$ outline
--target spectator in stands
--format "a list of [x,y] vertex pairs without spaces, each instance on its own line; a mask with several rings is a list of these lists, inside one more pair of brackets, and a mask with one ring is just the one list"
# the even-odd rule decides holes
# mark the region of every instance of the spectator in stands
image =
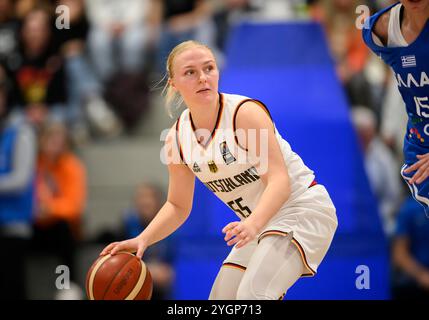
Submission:
[[279,0],[269,0],[261,1],[249,0],[253,3],[259,7],[258,14],[260,18],[266,21],[282,21],[294,19],[302,17],[305,13],[306,0],[291,0],[287,1]]
[[37,164],[36,192],[37,197],[36,220],[34,226],[34,238],[35,250],[39,252],[45,252],[56,255],[62,263],[70,267],[71,279],[75,278],[74,254],[76,246],[81,238],[81,218],[85,208],[86,196],[86,175],[84,165],[72,151],[70,147],[69,135],[65,126],[60,123],[49,122],[43,127],[40,136],[40,146]]
[[19,46],[18,42],[19,34],[19,25],[18,21],[14,17],[14,9],[12,0],[0,0],[0,64],[2,64],[9,70],[13,68],[19,61]]
[[[151,184],[144,183],[138,186],[135,193],[133,205],[125,212],[124,219],[124,233],[121,238],[135,237],[143,231],[151,221],[162,206],[164,202],[164,196],[161,189]],[[167,241],[159,243],[149,248],[145,253],[144,260],[148,267],[152,275],[154,283],[153,299],[159,300],[172,299],[172,286],[174,279],[174,270],[172,266],[173,259],[171,243],[171,239],[167,239]]]
[[23,20],[30,12],[32,10],[37,6],[37,4],[42,2],[46,5],[47,1],[39,0],[16,0],[15,3],[15,13],[18,19]]
[[14,71],[20,97],[20,104],[23,108],[29,120],[38,128],[50,117],[66,121],[70,119],[69,108],[67,108],[67,96],[65,80],[65,73],[62,60],[58,53],[54,51],[52,40],[52,18],[48,7],[39,6],[33,9],[30,12],[24,19],[21,32],[22,48],[22,62]]
[[[116,136],[120,131],[120,124],[116,117],[103,98],[103,87],[96,77],[92,66],[87,59],[86,50],[86,43],[89,24],[85,11],[84,0],[55,0],[56,6],[67,6],[69,15],[68,18],[69,28],[55,28],[55,38],[59,49],[65,61],[65,65],[67,76],[67,87],[69,99],[73,120],[71,132],[75,141],[85,141],[89,136],[89,129],[93,129],[94,133],[106,136]],[[61,20],[62,11],[57,11],[57,19]]]
[[378,111],[379,107],[376,105],[376,101],[372,94],[372,90],[366,77],[364,70],[370,56],[370,52],[364,43],[361,35],[361,31],[356,26],[356,21],[358,17],[356,13],[356,8],[363,2],[358,0],[321,0],[317,1],[312,1],[310,12],[314,20],[320,22],[326,31],[327,38],[336,67],[338,76],[345,88],[351,105],[364,105],[368,106],[372,109]]
[[[113,241],[119,241],[124,238],[135,237],[141,233],[148,225],[162,206],[163,205],[165,196],[160,188],[153,184],[147,183],[143,183],[136,187],[132,205],[123,213],[119,229],[115,231],[103,231],[96,241],[104,244]],[[143,258],[151,273],[154,284],[152,299],[156,300],[172,299],[172,286],[174,281],[175,273],[172,265],[174,258],[171,238],[158,243],[150,247],[146,250]]]
[[146,62],[146,51],[153,31],[149,22],[150,15],[154,14],[151,5],[153,0],[86,0],[86,7],[90,25],[88,44],[93,64],[98,75],[103,81],[108,81],[117,71],[134,72],[142,69]]
[[90,29],[88,37],[88,47],[96,72],[105,86],[105,98],[108,104],[112,106],[113,111],[121,121],[125,133],[131,134],[135,133],[142,115],[144,114],[149,106],[147,99],[149,90],[148,85],[149,53],[153,53],[157,38],[159,23],[155,18],[158,14],[154,5],[156,0],[127,0],[123,1],[109,0],[86,0],[87,13],[90,23]]
[[411,194],[403,204],[398,215],[396,228],[393,240],[393,262],[396,273],[394,273],[392,297],[396,299],[424,300],[429,298],[429,219],[423,214],[424,210],[422,206],[413,199]]
[[157,10],[160,14],[161,32],[159,43],[158,58],[158,65],[157,72],[163,74],[166,59],[170,50],[180,43],[186,40],[196,40],[206,44],[214,48],[215,37],[214,30],[214,25],[211,20],[213,8],[208,0],[156,0]]
[[218,49],[224,52],[227,39],[232,27],[236,23],[238,23],[242,20],[246,19],[253,13],[258,9],[252,5],[252,0],[223,0],[215,3],[217,4],[214,8],[213,18],[216,28],[216,38],[215,42]]
[[394,230],[394,224],[398,206],[402,200],[402,193],[401,180],[398,171],[398,164],[390,149],[385,145],[378,135],[377,130],[376,118],[374,112],[368,108],[362,107],[357,107],[352,110],[353,120],[364,155],[365,167],[371,187],[378,200],[382,223],[384,230],[386,236],[390,238]]
[[22,118],[17,118],[11,115],[11,108],[8,97],[11,87],[10,81],[6,78],[4,69],[0,66],[0,250],[4,258],[0,266],[0,299],[26,299],[25,276],[25,254],[31,234],[31,228],[34,200],[34,170],[36,147],[36,138],[31,128]]

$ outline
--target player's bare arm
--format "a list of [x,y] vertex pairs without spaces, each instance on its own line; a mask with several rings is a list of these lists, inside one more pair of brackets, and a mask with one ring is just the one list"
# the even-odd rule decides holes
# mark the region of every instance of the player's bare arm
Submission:
[[384,46],[387,46],[388,40],[388,26],[390,17],[390,13],[389,11],[380,16],[380,17],[375,24],[374,27],[373,31],[378,38],[380,39]]
[[[186,220],[191,212],[193,200],[195,177],[186,165],[171,160],[168,164],[169,180],[168,195],[165,203],[152,221],[148,226],[140,235],[135,238],[119,242],[115,242],[108,245],[101,253],[101,255],[109,253],[114,254],[121,251],[137,252],[137,256],[141,258],[146,248],[151,245],[167,237],[180,227]],[[173,127],[167,137],[164,149],[166,153],[175,153],[166,155],[166,158],[173,160],[178,159],[178,152],[175,137],[175,128]]]
[[248,149],[250,157],[257,158],[261,157],[261,150],[264,150],[258,131],[262,130],[266,130],[268,134],[268,169],[265,173],[261,173],[260,177],[266,187],[262,195],[258,204],[252,214],[245,220],[241,222],[233,222],[227,225],[222,231],[226,233],[225,239],[229,245],[237,244],[236,247],[240,248],[253,239],[258,233],[277,212],[290,196],[290,186],[288,173],[280,148],[274,133],[272,121],[264,110],[254,102],[246,102],[239,110],[237,114],[236,124],[237,130],[257,130],[257,137],[255,146],[249,143],[241,136],[238,137],[240,145]]

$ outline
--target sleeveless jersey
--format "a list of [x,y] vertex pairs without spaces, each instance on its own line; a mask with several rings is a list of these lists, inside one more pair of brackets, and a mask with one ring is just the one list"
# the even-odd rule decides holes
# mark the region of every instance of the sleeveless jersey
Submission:
[[397,5],[399,6],[395,6],[391,9],[388,27],[388,47],[403,47],[408,46],[408,44],[404,38],[401,31],[401,16],[402,4]]
[[[263,103],[244,96],[219,93],[219,108],[215,128],[209,136],[209,140],[205,145],[201,145],[197,140],[191,114],[187,108],[176,121],[176,134],[180,155],[182,160],[202,183],[235,212],[239,218],[243,219],[250,215],[257,205],[265,187],[260,178],[260,174],[256,168],[257,159],[252,159],[246,150],[238,144],[235,127],[235,123],[237,112],[246,101],[254,101],[269,114],[268,110]],[[283,139],[273,124],[274,130],[290,177],[291,195],[282,208],[295,199],[307,189],[314,180],[314,173],[306,166],[298,155],[293,152],[288,142]],[[247,141],[251,143],[252,137],[249,133]],[[258,170],[263,171],[262,164]],[[265,160],[261,158],[261,163]]]
[[427,21],[423,29],[415,41],[407,46],[386,47],[376,44],[372,36],[375,23],[381,15],[400,4],[400,2],[381,11],[370,17],[363,31],[363,38],[368,47],[383,59],[393,70],[398,84],[398,88],[406,105],[406,110],[408,115],[407,132],[405,137],[404,150],[404,157],[407,164],[415,163],[416,159],[415,155],[421,153],[429,147],[429,50],[429,22]]

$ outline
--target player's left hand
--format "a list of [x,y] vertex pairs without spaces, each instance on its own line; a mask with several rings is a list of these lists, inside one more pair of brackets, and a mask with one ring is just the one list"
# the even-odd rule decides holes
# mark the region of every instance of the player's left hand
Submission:
[[429,153],[428,153],[421,155],[417,155],[418,161],[403,171],[406,173],[409,173],[415,171],[416,171],[409,182],[411,184],[417,183],[418,184],[422,183],[429,175]]
[[255,238],[258,232],[257,227],[247,220],[242,221],[235,221],[230,223],[223,228],[222,231],[225,235],[224,239],[227,243],[228,247],[229,246],[236,244],[236,248],[240,248],[247,244]]

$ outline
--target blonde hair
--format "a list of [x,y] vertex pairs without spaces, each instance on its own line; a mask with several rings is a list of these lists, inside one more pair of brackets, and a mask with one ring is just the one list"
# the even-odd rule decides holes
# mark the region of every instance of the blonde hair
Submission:
[[165,103],[167,111],[170,117],[173,118],[173,112],[181,107],[183,103],[183,97],[173,89],[170,83],[170,79],[174,76],[172,71],[173,67],[174,60],[176,56],[185,51],[192,48],[199,47],[205,48],[211,52],[213,56],[215,56],[211,48],[204,44],[194,40],[189,40],[181,43],[174,47],[169,54],[166,63],[166,73],[161,81],[167,80],[161,93],[165,96]]

